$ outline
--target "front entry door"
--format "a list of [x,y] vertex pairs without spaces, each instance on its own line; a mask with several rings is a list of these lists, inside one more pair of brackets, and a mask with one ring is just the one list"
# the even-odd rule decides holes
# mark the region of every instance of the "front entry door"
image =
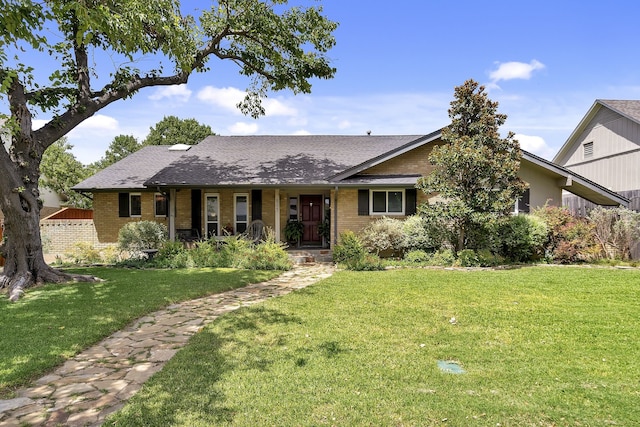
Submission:
[[321,244],[321,238],[319,234],[319,225],[323,218],[323,197],[320,195],[300,195],[301,213],[301,219],[304,227],[303,229],[302,244],[311,245],[316,245]]

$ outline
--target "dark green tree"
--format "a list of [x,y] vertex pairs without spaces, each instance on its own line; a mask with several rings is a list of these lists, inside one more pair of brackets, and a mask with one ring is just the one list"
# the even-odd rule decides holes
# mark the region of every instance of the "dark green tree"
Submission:
[[485,224],[511,212],[517,199],[522,195],[527,185],[518,177],[521,154],[519,144],[511,131],[504,139],[499,135],[499,127],[505,123],[507,115],[497,113],[498,103],[488,99],[485,88],[473,80],[469,80],[455,89],[455,95],[448,111],[452,123],[442,130],[442,145],[434,147],[429,157],[430,162],[436,167],[431,174],[420,180],[418,187],[428,194],[439,194],[441,200],[421,207],[429,216],[446,219],[455,238],[453,243],[458,251],[466,248],[469,242],[467,238],[472,230],[483,229]]
[[202,124],[193,118],[189,119],[181,119],[175,116],[166,116],[154,126],[150,128],[150,132],[143,142],[143,145],[169,145],[180,144],[193,145],[199,143],[206,137],[214,134],[210,126]]
[[140,149],[143,145],[134,137],[130,135],[117,135],[110,144],[103,157],[99,160],[93,163],[90,167],[94,173],[107,167],[115,163]]
[[73,146],[63,137],[45,150],[42,158],[40,172],[40,186],[48,188],[60,195],[66,200],[65,204],[69,206],[87,209],[91,207],[91,200],[85,196],[70,189],[90,175],[90,170],[77,160],[71,151]]
[[[324,16],[320,6],[288,6],[288,0],[216,0],[197,17],[183,13],[179,0],[46,0],[0,0],[2,15],[0,30],[0,96],[9,108],[1,115],[12,138],[9,148],[0,147],[0,208],[4,215],[5,239],[0,246],[5,264],[0,280],[0,288],[9,287],[11,300],[18,298],[24,288],[38,282],[59,282],[69,280],[72,276],[47,266],[44,261],[39,226],[39,188],[40,164],[45,150],[85,120],[112,103],[132,97],[142,88],[185,84],[192,73],[208,71],[210,57],[232,62],[249,81],[246,98],[239,106],[241,111],[256,117],[265,112],[260,101],[270,91],[288,89],[296,93],[310,93],[312,78],[333,78],[335,70],[329,63],[327,53],[335,43],[333,32],[338,25]],[[32,121],[35,114],[52,119],[35,130]]]

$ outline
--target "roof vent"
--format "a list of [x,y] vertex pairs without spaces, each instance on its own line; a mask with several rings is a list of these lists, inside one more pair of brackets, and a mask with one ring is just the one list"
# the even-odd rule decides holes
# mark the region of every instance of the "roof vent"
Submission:
[[168,150],[171,151],[186,151],[190,149],[191,147],[191,145],[183,144],[176,144],[171,146],[170,146]]

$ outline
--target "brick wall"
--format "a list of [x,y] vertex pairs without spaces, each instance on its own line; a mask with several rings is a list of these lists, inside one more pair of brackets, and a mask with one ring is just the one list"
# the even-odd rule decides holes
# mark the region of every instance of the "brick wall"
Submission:
[[[99,242],[102,243],[117,243],[119,230],[125,224],[132,221],[150,220],[158,222],[168,226],[168,218],[162,217],[155,217],[154,196],[155,192],[141,192],[141,217],[130,217],[119,218],[118,199],[118,192],[112,193],[94,193],[93,201],[94,217],[94,221]],[[190,228],[190,223],[184,228]],[[189,208],[189,219],[190,217],[190,206]]]
[[89,219],[84,219],[74,220],[65,219],[61,220],[43,220],[40,224],[40,228],[45,254],[62,255],[68,250],[73,248],[74,244],[80,242],[88,243],[97,249],[101,249],[109,245],[99,241],[95,226],[93,220]]

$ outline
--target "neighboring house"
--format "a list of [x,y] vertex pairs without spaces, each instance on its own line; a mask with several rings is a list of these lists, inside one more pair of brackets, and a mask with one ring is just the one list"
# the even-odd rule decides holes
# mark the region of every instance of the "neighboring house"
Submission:
[[[221,236],[226,228],[238,234],[247,229],[252,220],[260,219],[274,231],[277,239],[282,240],[283,230],[289,219],[300,220],[305,225],[301,244],[308,246],[319,246],[323,243],[318,231],[320,222],[329,218],[332,243],[345,230],[359,231],[371,221],[384,216],[403,218],[416,212],[416,207],[427,200],[427,195],[415,188],[418,178],[429,174],[433,167],[427,158],[434,146],[441,143],[441,131],[426,135],[376,136],[210,136],[195,146],[148,146],[73,187],[78,191],[93,193],[94,220],[100,243],[116,242],[120,227],[132,220],[153,220],[166,224],[172,238],[179,237],[183,230],[192,230],[200,236]],[[520,175],[529,185],[529,189],[519,204],[514,199],[514,210],[528,212],[530,208],[544,205],[546,201],[559,205],[563,188],[602,205],[626,205],[626,199],[574,173],[530,153],[523,151]]]
[[[596,100],[592,106],[554,158],[554,162],[630,199],[629,208],[640,211],[640,153],[640,100]],[[593,205],[572,195],[566,195],[563,202],[575,212],[584,215]]]

